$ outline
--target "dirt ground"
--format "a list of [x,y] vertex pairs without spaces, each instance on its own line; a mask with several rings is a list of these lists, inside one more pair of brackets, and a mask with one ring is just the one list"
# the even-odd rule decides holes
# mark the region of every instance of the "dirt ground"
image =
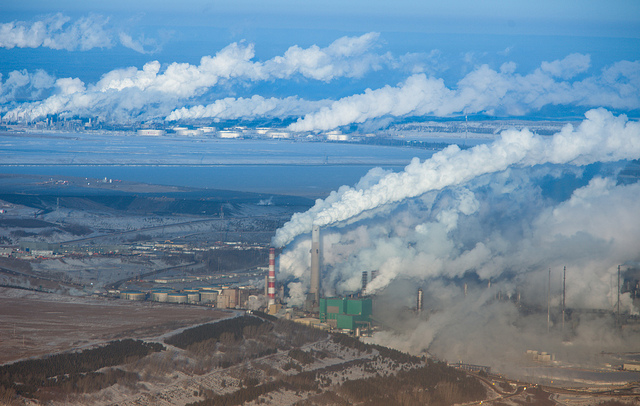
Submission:
[[130,302],[125,300],[93,298],[82,298],[0,288],[0,364],[31,357],[44,355],[87,346],[116,339],[131,338],[152,338],[180,328],[223,318],[230,316],[229,312],[205,307],[145,302]]

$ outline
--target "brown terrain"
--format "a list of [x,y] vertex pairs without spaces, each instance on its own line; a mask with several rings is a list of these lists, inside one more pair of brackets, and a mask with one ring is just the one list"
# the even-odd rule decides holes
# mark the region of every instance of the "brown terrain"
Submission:
[[146,302],[130,302],[122,300],[65,297],[57,295],[0,288],[0,364],[27,358],[75,349],[122,338],[153,338],[186,326],[213,321],[227,317],[231,313],[206,307],[186,306]]

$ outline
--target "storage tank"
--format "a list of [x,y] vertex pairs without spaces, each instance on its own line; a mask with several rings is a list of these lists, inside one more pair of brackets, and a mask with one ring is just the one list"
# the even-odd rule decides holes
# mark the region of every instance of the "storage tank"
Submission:
[[120,293],[120,298],[128,300],[139,301],[144,301],[146,298],[146,294],[140,291],[135,291],[129,290],[131,291],[124,291]]
[[166,302],[168,301],[168,297],[169,291],[163,290],[154,290],[151,295],[151,299],[154,301],[161,302]]
[[196,291],[197,292],[185,292],[187,296],[187,299],[188,303],[196,303],[200,302],[200,293]]
[[133,292],[131,293],[130,293],[128,298],[129,300],[138,301],[144,301],[146,298],[146,294],[142,292]]
[[203,303],[214,303],[217,301],[218,293],[217,291],[207,290],[203,290],[201,291],[200,292],[200,301]]
[[187,295],[183,293],[171,293],[169,294],[168,295],[168,300],[166,300],[170,303],[187,303],[188,299]]

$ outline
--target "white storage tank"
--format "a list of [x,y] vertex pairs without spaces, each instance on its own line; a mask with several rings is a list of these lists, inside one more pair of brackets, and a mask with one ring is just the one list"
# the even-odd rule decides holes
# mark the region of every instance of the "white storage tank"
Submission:
[[146,298],[146,294],[140,291],[124,291],[120,293],[120,298],[128,300],[137,301],[144,301]]
[[183,293],[171,293],[169,294],[168,295],[168,300],[166,300],[170,303],[187,303],[188,299],[187,295]]
[[153,301],[162,302],[167,302],[168,300],[169,291],[161,290],[154,290],[156,291],[152,291],[151,298]]
[[209,290],[202,290],[204,291],[200,291],[200,298],[201,302],[206,303],[214,303],[217,301],[218,293],[217,291]]
[[200,300],[200,292],[196,289],[185,289],[184,292],[187,296],[187,299],[188,303],[198,303]]

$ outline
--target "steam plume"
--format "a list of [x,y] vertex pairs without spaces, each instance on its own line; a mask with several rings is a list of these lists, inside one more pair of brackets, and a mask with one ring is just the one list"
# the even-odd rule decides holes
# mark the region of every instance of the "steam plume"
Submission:
[[[523,131],[506,130],[493,144],[462,151],[453,147],[421,163],[415,160],[401,174],[374,170],[353,188],[343,187],[306,213],[296,215],[276,236],[284,241],[292,238],[280,257],[280,278],[291,287],[290,304],[303,300],[305,287],[309,286],[310,240],[307,225],[323,224],[323,289],[326,296],[357,292],[363,270],[378,270],[378,276],[367,285],[367,292],[376,293],[379,304],[376,318],[383,321],[388,329],[373,336],[375,342],[418,354],[426,350],[443,359],[493,366],[504,372],[530,379],[526,371],[514,369],[528,349],[547,351],[570,363],[595,364],[601,351],[638,351],[637,337],[612,328],[611,318],[596,315],[588,309],[614,310],[617,298],[617,265],[633,270],[640,261],[640,212],[636,209],[640,196],[640,182],[627,184],[618,182],[617,172],[628,163],[623,160],[640,158],[640,124],[601,109],[589,111],[585,120],[577,127],[568,126],[554,136],[542,137]],[[561,331],[553,312],[561,307],[562,267],[567,266],[567,306],[574,312],[566,332]],[[423,287],[426,313],[421,317],[409,316],[401,309],[414,306],[416,287]],[[552,268],[551,332],[547,335],[546,302],[548,268]],[[628,291],[621,294],[621,309],[634,315],[638,312]],[[528,310],[522,313],[514,303],[517,299]],[[572,347],[560,344],[569,336]]]
[[275,246],[284,246],[293,240],[297,235],[310,232],[312,225],[326,226],[351,220],[367,211],[453,185],[461,184],[481,175],[505,170],[511,166],[530,166],[548,163],[584,165],[598,161],[607,162],[640,157],[640,124],[628,121],[626,116],[616,116],[602,109],[587,111],[585,120],[576,130],[569,124],[560,132],[549,138],[538,136],[525,129],[521,131],[511,130],[505,131],[493,144],[477,146],[469,150],[461,150],[456,146],[451,146],[423,162],[415,159],[400,173],[391,173],[369,188],[363,189],[343,187],[324,200],[319,200],[309,211],[297,214],[277,232],[272,242]]

